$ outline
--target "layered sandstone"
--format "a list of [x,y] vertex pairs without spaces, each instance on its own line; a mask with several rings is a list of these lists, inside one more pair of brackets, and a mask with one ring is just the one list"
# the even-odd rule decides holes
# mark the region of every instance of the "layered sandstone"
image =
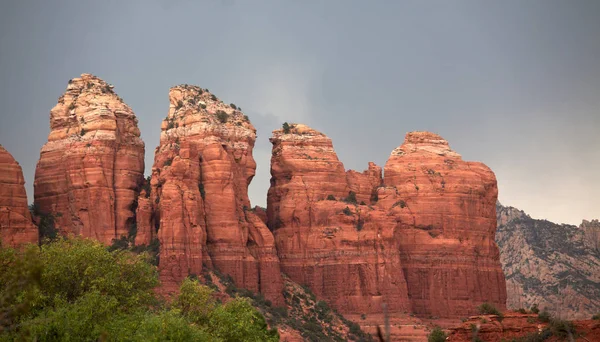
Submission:
[[407,134],[404,143],[393,151],[385,166],[384,180],[385,188],[379,190],[380,206],[394,215],[396,222],[394,233],[398,242],[413,312],[420,314],[439,316],[463,316],[474,311],[475,306],[483,302],[490,302],[502,309],[506,301],[506,286],[499,260],[499,250],[494,240],[496,227],[496,205],[498,189],[494,173],[482,163],[463,161],[460,155],[451,149],[447,141],[435,134],[427,132],[412,132]]
[[37,227],[33,224],[31,215],[28,209],[27,197],[24,185],[25,183],[21,167],[15,160],[10,153],[6,151],[2,145],[0,145],[0,245],[5,246],[16,247],[28,243],[38,243],[38,232]]
[[521,210],[497,204],[498,233],[496,239],[500,249],[502,267],[506,276],[508,297],[507,306],[512,309],[528,308],[535,304],[541,308],[545,308],[554,315],[563,319],[588,319],[600,311],[600,254],[597,248],[598,236],[600,236],[600,224],[597,220],[585,221],[579,226],[553,223],[545,220],[535,220]]
[[[306,126],[297,124],[288,131],[280,130],[274,131],[272,136],[273,152],[271,163],[271,186],[268,193],[267,213],[270,227],[274,232],[283,272],[296,282],[309,286],[315,294],[343,313],[368,313],[381,312],[383,303],[388,303],[389,311],[405,311],[409,309],[406,284],[401,265],[398,245],[393,232],[394,218],[359,202],[369,202],[373,188],[381,183],[381,169],[373,165],[363,174],[352,172],[346,173],[333,148],[331,140],[323,134]],[[352,188],[356,191],[355,200],[349,194]],[[350,204],[341,200],[348,199]]]
[[207,90],[194,86],[182,85],[171,88],[169,95],[170,105],[169,112],[162,125],[160,145],[156,150],[154,165],[152,171],[150,200],[154,207],[154,222],[161,245],[159,270],[164,285],[171,287],[190,274],[200,274],[203,266],[231,275],[237,285],[263,294],[275,304],[283,303],[281,274],[273,236],[264,223],[251,209],[247,192],[249,184],[255,173],[256,165],[252,154],[257,132],[245,115],[233,105],[226,105]]
[[487,301],[503,309],[506,299],[505,281],[500,266],[498,249],[494,241],[495,229],[497,188],[494,174],[483,164],[463,161],[440,136],[425,132],[409,132],[403,145],[394,150],[385,167],[385,177],[381,177],[381,168],[371,163],[365,172],[346,171],[334,152],[331,140],[323,134],[303,125],[293,125],[290,130],[275,130],[271,139],[273,146],[271,166],[272,180],[268,195],[267,221],[274,233],[283,271],[295,281],[309,286],[319,296],[344,313],[381,313],[383,303],[387,303],[389,312],[409,311],[426,316],[460,317],[474,312],[477,305]]
[[600,321],[596,320],[583,320],[571,322],[573,331],[570,333],[564,329],[565,325],[555,324],[549,322],[545,322],[539,319],[538,314],[529,313],[505,312],[502,319],[495,315],[491,315],[471,316],[460,325],[449,329],[447,341],[452,342],[462,342],[481,341],[492,342],[515,341],[546,341],[550,342],[559,341],[600,341]]
[[37,166],[34,185],[35,191],[35,204],[42,213],[51,214],[55,217],[56,228],[63,234],[74,234],[96,239],[108,245],[114,239],[127,236],[135,221],[136,200],[139,187],[143,179],[144,163],[144,144],[140,137],[140,132],[137,126],[137,119],[130,107],[113,91],[113,87],[102,80],[90,74],[82,74],[80,78],[70,80],[66,92],[60,97],[57,104],[50,112],[50,132],[47,143],[43,146]]

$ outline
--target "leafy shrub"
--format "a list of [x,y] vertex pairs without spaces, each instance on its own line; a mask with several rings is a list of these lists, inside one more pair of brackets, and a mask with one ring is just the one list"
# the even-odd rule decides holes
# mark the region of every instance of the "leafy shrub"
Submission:
[[538,318],[539,321],[544,322],[550,322],[551,318],[552,318],[550,313],[545,309],[543,311],[539,313]]
[[600,313],[598,314],[597,314],[593,316],[592,315],[592,320],[600,320]]
[[478,308],[478,309],[481,314],[496,315],[500,321],[503,319],[503,314],[492,304],[486,302],[486,303],[481,304]]
[[285,134],[289,134],[290,132],[291,127],[290,126],[287,122],[284,122],[282,126],[282,128]]
[[371,195],[370,200],[373,203],[377,203],[379,198],[378,197],[378,193],[377,191],[373,191]]
[[166,159],[164,163],[163,162],[163,166],[168,166],[172,165],[173,160],[172,156],[171,158]]
[[431,332],[428,336],[428,342],[443,342],[446,340],[447,336],[445,332],[438,326],[436,326]]
[[334,201],[336,201],[336,198],[332,195],[331,194],[327,196],[327,200]]
[[357,231],[361,231],[364,225],[364,220],[362,219],[358,219],[356,225],[356,229]]
[[522,314],[527,314],[527,310],[523,309],[525,308],[522,308],[518,309],[518,312]]
[[575,329],[572,322],[556,319],[552,319],[550,322],[549,328],[553,335],[562,339],[564,339],[571,335],[575,333]]
[[229,116],[226,112],[219,110],[216,114],[218,121],[224,124],[225,123],[228,121]]
[[345,202],[353,204],[357,204],[356,193],[352,191],[349,191],[348,195],[344,200]]
[[168,307],[158,300],[153,290],[158,284],[157,268],[146,262],[147,253],[137,255],[125,250],[110,251],[99,242],[78,238],[62,239],[39,246],[31,246],[19,251],[7,248],[0,248],[0,340],[63,341],[228,341],[277,341],[279,337],[276,330],[267,328],[264,317],[243,298],[237,298],[224,305],[219,305],[212,296],[212,290],[190,279],[184,281],[172,306]]
[[352,214],[352,213],[349,207],[347,206],[343,209],[343,213],[348,216],[351,216]]
[[234,103],[231,103],[230,106],[235,110],[237,110],[238,109]]
[[535,314],[538,314],[540,311],[537,304],[533,304],[533,305],[530,309],[531,312]]

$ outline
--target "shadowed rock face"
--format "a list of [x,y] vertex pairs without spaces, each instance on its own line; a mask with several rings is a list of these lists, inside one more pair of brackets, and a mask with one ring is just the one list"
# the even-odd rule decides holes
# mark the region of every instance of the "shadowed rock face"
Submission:
[[385,167],[385,178],[381,178],[381,168],[371,163],[365,172],[346,171],[333,150],[331,140],[321,133],[303,125],[295,125],[287,132],[280,130],[272,132],[273,151],[267,213],[269,225],[274,233],[283,271],[295,281],[306,285],[344,313],[376,313],[382,310],[381,303],[387,303],[389,312],[413,311],[418,314],[451,317],[458,317],[474,312],[476,306],[487,300],[503,309],[506,299],[505,283],[499,261],[498,249],[494,241],[497,191],[495,176],[484,164],[463,162],[458,154],[450,149],[447,142],[435,134],[424,132],[409,133],[403,145],[393,151]]
[[84,74],[69,82],[66,92],[59,98],[58,103],[50,112],[50,132],[47,142],[42,149],[35,176],[35,203],[41,212],[53,214],[56,218],[56,228],[63,234],[74,234],[96,239],[109,245],[113,239],[128,235],[128,230],[135,221],[135,211],[138,188],[143,178],[144,164],[144,144],[140,137],[140,132],[137,126],[137,119],[132,111],[105,81],[89,74]]
[[255,129],[242,112],[234,107],[223,103],[207,91],[195,86],[181,85],[172,88],[169,93],[170,107],[167,118],[163,121],[160,146],[156,150],[151,183],[152,189],[150,199],[155,211],[153,220],[161,243],[159,268],[163,285],[174,288],[178,281],[191,274],[200,274],[204,265],[232,276],[237,286],[261,292],[276,305],[282,303],[282,281],[273,236],[264,223],[251,209],[247,193],[248,186],[255,173],[256,165],[252,153],[256,137]]
[[558,224],[545,220],[534,219],[522,211],[512,207],[506,207],[498,204],[497,211],[498,231],[496,239],[500,249],[502,267],[506,276],[508,297],[507,306],[512,309],[529,308],[534,304],[546,309],[555,316],[564,319],[586,319],[600,312],[600,252],[598,248],[600,240],[600,224],[597,220],[585,221],[579,226],[564,224]]
[[9,153],[0,144],[0,241],[3,246],[17,247],[23,244],[38,242],[38,232],[37,228],[32,221],[31,215],[28,209],[27,198],[24,185],[25,183],[21,167]]

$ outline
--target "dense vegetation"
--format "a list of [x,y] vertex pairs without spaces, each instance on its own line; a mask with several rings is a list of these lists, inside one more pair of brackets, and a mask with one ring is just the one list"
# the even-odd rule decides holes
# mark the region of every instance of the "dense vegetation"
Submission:
[[101,244],[91,240],[75,238],[71,239],[60,239],[37,246],[29,246],[21,251],[5,248],[0,248],[0,341],[173,341],[279,341],[277,330],[269,330],[262,314],[253,307],[248,299],[238,297],[222,305],[215,299],[210,288],[190,279],[183,281],[178,297],[171,303],[167,303],[156,296],[153,290],[158,284],[157,268],[148,262],[149,257],[147,253],[136,254],[126,250],[118,249],[110,251]]

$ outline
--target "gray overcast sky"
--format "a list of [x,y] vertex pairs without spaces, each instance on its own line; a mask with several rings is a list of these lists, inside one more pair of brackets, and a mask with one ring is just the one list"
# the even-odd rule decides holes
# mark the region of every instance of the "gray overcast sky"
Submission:
[[523,209],[534,217],[574,224],[600,215],[600,0],[450,1],[257,0],[199,1],[59,1],[1,0],[0,8],[0,141],[23,166],[30,198],[36,162],[49,130],[49,113],[71,78],[90,72],[115,85],[116,92],[135,110],[146,146],[146,169],[150,170],[159,140],[160,125],[168,110],[168,88],[184,82],[207,88],[224,100],[241,106],[259,131],[255,154],[259,169],[249,191],[254,204],[264,205],[269,181],[270,133],[284,121],[305,123],[329,135],[344,166],[362,171],[370,160],[383,166],[393,148],[401,144],[407,131],[428,130],[441,134],[464,159],[482,161],[496,171],[502,203]]

